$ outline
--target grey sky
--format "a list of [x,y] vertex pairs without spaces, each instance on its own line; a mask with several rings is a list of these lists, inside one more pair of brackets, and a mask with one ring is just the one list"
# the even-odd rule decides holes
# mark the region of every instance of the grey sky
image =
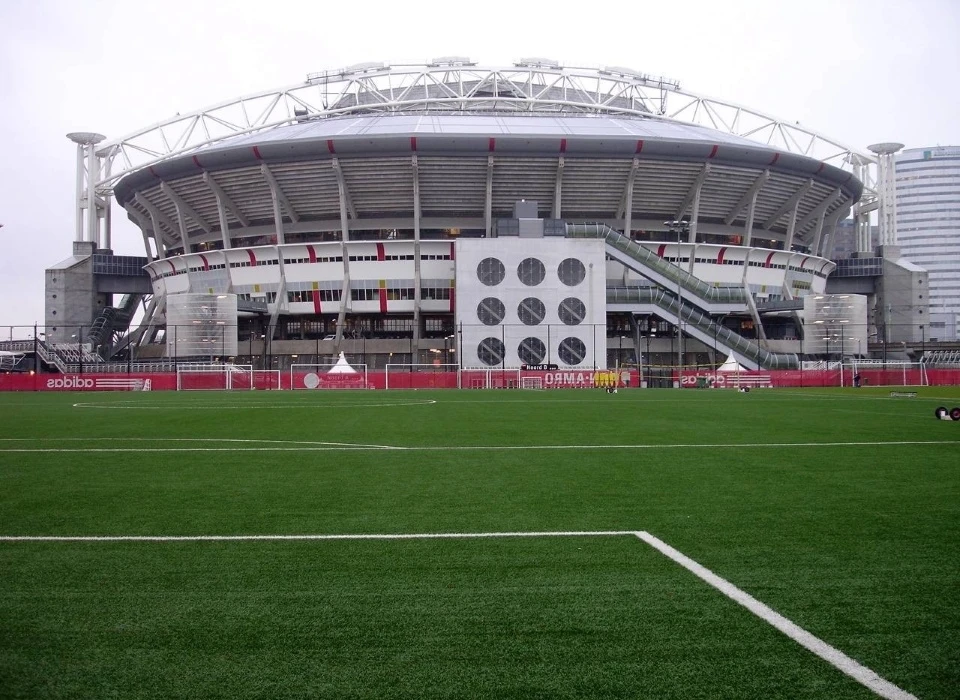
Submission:
[[[694,92],[739,103],[802,124],[857,148],[885,139],[901,141],[909,147],[960,144],[960,0],[871,0],[740,1],[522,2],[270,2],[185,0],[144,3],[121,0],[3,0],[0,4],[0,132],[6,137],[0,182],[0,338],[8,338],[7,326],[43,323],[43,270],[70,255],[74,231],[75,149],[64,134],[88,129],[115,138],[161,120],[252,92],[301,82],[307,73],[369,61],[418,63],[439,56],[466,55],[483,65],[506,65],[524,56],[548,57],[570,66],[618,65],[674,79]],[[114,208],[114,248],[117,253],[143,254],[142,239],[119,208]]]

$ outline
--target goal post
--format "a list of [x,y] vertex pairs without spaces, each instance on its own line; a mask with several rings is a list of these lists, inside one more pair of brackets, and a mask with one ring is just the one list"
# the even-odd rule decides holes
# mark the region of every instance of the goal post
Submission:
[[469,368],[460,370],[460,387],[466,389],[518,389],[521,385],[521,369],[508,369]]
[[295,390],[332,389],[366,389],[369,385],[367,364],[354,364],[350,366],[351,372],[343,371],[331,372],[338,364],[333,362],[329,363],[292,364],[289,371],[290,375],[290,388]]
[[914,386],[929,386],[926,365],[920,362],[888,361],[865,359],[844,361],[842,375],[842,385],[847,386]]
[[386,365],[385,384],[385,389],[446,388],[460,388],[460,380],[459,365],[450,363],[433,364],[427,363],[392,363]]
[[177,367],[177,391],[204,390],[252,390],[257,387],[253,368],[249,365],[182,365]]
[[253,375],[254,389],[259,390],[282,390],[281,370],[253,370]]
[[537,390],[543,390],[543,378],[540,376],[521,376],[520,383],[520,389]]

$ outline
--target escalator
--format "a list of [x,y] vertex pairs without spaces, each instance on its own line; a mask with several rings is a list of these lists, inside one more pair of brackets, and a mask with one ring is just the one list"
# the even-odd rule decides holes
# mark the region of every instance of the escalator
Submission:
[[742,286],[719,286],[705,282],[604,224],[566,224],[567,238],[582,238],[603,239],[606,243],[606,252],[608,256],[665,289],[681,290],[685,300],[710,313],[732,313],[748,311],[748,294]]
[[708,346],[714,346],[735,357],[741,365],[750,370],[798,369],[799,365],[798,355],[790,353],[774,353],[762,348],[756,343],[715,322],[712,318],[685,300],[678,300],[676,294],[661,288],[651,287],[607,288],[607,310],[647,313],[653,312],[675,325],[681,325],[684,332]]
[[114,307],[106,307],[94,321],[87,335],[87,340],[103,359],[107,360],[120,349],[120,345],[113,343],[114,338],[128,330],[139,305],[144,298],[144,294],[136,293],[125,294],[118,306]]

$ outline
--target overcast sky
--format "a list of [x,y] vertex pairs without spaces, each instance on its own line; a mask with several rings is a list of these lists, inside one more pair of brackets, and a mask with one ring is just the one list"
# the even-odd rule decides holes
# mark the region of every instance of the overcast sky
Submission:
[[[0,340],[10,336],[8,326],[44,323],[44,269],[70,256],[74,232],[75,146],[64,137],[70,131],[97,131],[112,139],[157,122],[253,92],[301,83],[307,73],[365,62],[418,63],[440,56],[467,56],[485,66],[507,65],[522,57],[547,57],[572,66],[624,66],[674,79],[693,92],[739,103],[806,126],[855,147],[894,139],[910,147],[960,144],[960,0],[890,0],[718,1],[672,0],[613,2],[342,2],[164,0],[158,3],[129,0],[0,0],[0,132],[5,138],[0,179]],[[120,208],[115,206],[113,247],[116,253],[143,255],[142,239]]]

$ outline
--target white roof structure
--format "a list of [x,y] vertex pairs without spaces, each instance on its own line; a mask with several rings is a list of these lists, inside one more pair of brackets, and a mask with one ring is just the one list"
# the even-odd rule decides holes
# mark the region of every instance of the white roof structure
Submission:
[[[77,240],[102,241],[98,220],[103,218],[102,247],[111,248],[106,210],[114,195],[140,227],[162,245],[221,241],[228,248],[232,237],[257,236],[260,228],[326,230],[342,217],[336,202],[343,195],[350,219],[366,219],[369,228],[412,227],[394,218],[411,207],[416,171],[425,218],[437,207],[448,215],[451,203],[462,202],[466,218],[503,216],[518,196],[564,204],[554,218],[621,219],[624,189],[639,190],[632,219],[642,228],[684,213],[694,195],[702,191],[700,218],[719,227],[718,233],[743,220],[755,194],[759,237],[816,246],[820,220],[876,209],[875,158],[798,125],[742,106],[689,93],[677,83],[619,67],[594,68],[566,67],[554,61],[523,59],[508,67],[484,68],[463,57],[447,57],[422,65],[363,64],[309,75],[305,83],[249,95],[153,125],[118,139],[78,144]],[[578,196],[589,189],[612,193],[613,201],[588,209],[578,206]],[[520,170],[531,192],[516,193],[509,187]],[[370,178],[368,170],[390,185],[369,191],[361,185]],[[448,225],[471,229],[473,222],[459,220]]]
[[328,372],[328,374],[335,375],[342,375],[357,374],[357,371],[346,360],[344,352],[341,352],[337,361],[333,367]]
[[740,372],[745,371],[744,369],[733,355],[730,355],[717,370],[719,372]]

